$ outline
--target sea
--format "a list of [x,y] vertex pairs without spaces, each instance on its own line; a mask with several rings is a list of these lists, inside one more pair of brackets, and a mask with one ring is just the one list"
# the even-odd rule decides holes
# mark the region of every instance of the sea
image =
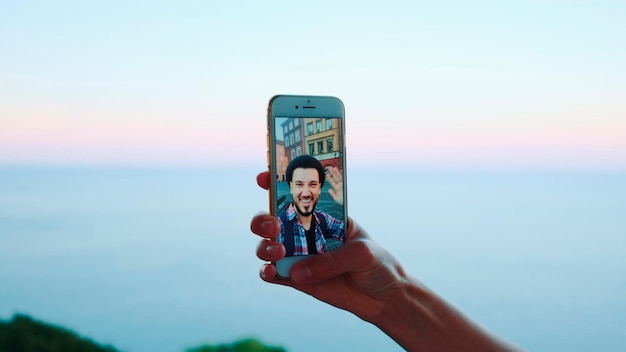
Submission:
[[[268,208],[267,192],[256,186],[256,169],[237,167],[106,167],[0,166],[0,320],[7,321],[17,312],[70,329],[86,337],[128,352],[179,352],[204,344],[218,344],[249,337],[293,351],[403,351],[396,343],[377,328],[350,313],[325,304],[292,288],[264,283],[257,274],[262,263],[254,254],[259,238],[249,230],[251,216]],[[626,351],[626,171],[556,170],[487,170],[354,167],[347,170],[348,213],[403,264],[404,269],[483,327],[530,351]]]

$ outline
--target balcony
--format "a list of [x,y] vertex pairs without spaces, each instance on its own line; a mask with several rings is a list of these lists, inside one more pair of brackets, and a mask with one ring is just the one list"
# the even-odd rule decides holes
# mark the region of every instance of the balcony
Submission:
[[333,151],[333,152],[324,153],[315,155],[316,158],[321,161],[322,160],[326,160],[330,159],[339,158],[341,157],[341,152],[337,151]]

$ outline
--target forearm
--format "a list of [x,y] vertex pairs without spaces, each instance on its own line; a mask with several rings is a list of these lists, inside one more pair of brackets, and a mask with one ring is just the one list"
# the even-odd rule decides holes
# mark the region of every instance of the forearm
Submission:
[[372,322],[404,348],[409,351],[520,351],[522,350],[491,334],[466,317],[417,280],[409,277],[396,289],[393,297],[377,319]]

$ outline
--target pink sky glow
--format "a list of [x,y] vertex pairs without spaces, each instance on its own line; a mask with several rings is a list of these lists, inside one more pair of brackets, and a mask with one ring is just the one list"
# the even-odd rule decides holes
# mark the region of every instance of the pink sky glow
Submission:
[[[136,114],[34,107],[4,111],[14,118],[0,120],[0,164],[33,164],[212,165],[216,164],[237,165],[263,165],[265,156],[264,119],[226,118],[198,118],[182,117],[176,120],[157,113]],[[394,124],[382,125],[372,119],[352,120],[348,127],[348,162],[353,165],[384,164],[423,167],[470,167],[575,168],[626,169],[626,122],[619,119],[615,113],[601,118],[589,119],[573,116],[566,119],[553,118],[517,119],[513,122],[503,119],[497,119],[454,123],[431,120],[402,120]]]

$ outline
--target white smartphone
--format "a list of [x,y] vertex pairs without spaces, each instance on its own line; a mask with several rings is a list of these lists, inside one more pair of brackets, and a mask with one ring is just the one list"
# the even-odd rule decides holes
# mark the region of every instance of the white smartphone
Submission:
[[284,245],[287,251],[285,258],[275,263],[279,277],[287,278],[293,264],[307,256],[335,250],[344,244],[347,232],[347,203],[344,107],[342,101],[335,97],[318,96],[277,95],[270,100],[267,112],[268,136],[268,162],[271,181],[269,190],[270,206],[270,213],[278,218],[281,224],[281,230],[276,240]]

